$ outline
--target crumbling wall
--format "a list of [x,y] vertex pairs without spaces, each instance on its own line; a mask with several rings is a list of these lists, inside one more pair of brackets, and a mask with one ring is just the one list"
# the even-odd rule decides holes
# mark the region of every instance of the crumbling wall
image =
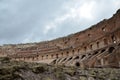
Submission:
[[[116,14],[115,14],[109,19],[105,19],[102,21],[98,23],[83,31],[73,34],[63,37],[49,41],[45,41],[37,43],[15,44],[17,45],[5,45],[0,47],[0,56],[6,56],[10,57],[14,60],[21,60],[29,62],[38,62],[49,63],[57,65],[75,66],[74,65],[82,67],[120,67],[120,61],[118,56],[120,53],[119,49],[120,47],[120,46],[118,46],[120,43],[120,10],[118,10]],[[111,50],[110,52],[111,47],[113,47],[113,51]]]

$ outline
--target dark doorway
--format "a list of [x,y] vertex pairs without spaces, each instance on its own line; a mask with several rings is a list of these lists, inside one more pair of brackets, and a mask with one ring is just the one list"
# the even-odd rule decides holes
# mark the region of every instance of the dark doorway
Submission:
[[86,55],[82,55],[81,59],[83,59],[85,56]]
[[77,56],[73,59],[79,59],[79,56]]
[[102,52],[100,53],[102,53],[106,50],[104,49],[100,51]]
[[67,60],[69,61],[73,58],[71,57]]
[[79,61],[78,63],[77,61],[75,64],[76,67],[79,67],[80,65]]
[[110,47],[108,51],[110,52],[108,53],[112,53],[115,48],[114,47]]

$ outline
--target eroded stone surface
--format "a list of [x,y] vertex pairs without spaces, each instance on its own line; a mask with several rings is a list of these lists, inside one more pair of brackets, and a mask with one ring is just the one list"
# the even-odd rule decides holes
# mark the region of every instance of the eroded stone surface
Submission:
[[5,58],[0,58],[0,62],[2,63],[0,66],[0,80],[119,80],[120,78],[120,69],[114,68],[88,68],[84,69],[76,67],[69,67],[50,65],[46,64],[34,63],[28,63],[24,62],[10,61],[10,60],[6,58],[4,59]]
[[37,43],[16,44],[12,44],[0,46],[0,57],[7,56],[13,59],[13,60],[31,62],[35,62],[52,64],[56,65],[73,66],[78,66],[82,68],[86,68],[101,67],[106,68],[104,67],[109,67],[120,68],[120,10],[118,10],[116,14],[111,17],[111,18],[106,20],[106,19],[98,23],[83,31],[64,37],[56,39],[50,41],[46,41]]

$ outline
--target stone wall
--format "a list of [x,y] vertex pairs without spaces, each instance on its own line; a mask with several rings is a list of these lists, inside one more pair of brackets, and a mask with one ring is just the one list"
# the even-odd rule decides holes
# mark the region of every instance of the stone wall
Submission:
[[98,23],[83,31],[73,34],[63,37],[59,38],[49,41],[45,41],[37,43],[33,43],[19,44],[4,45],[0,47],[0,56],[6,56],[10,57],[14,60],[21,60],[29,62],[39,62],[58,65],[72,66],[89,67],[120,67],[120,44],[120,10],[119,10],[109,19],[105,19],[102,21]]

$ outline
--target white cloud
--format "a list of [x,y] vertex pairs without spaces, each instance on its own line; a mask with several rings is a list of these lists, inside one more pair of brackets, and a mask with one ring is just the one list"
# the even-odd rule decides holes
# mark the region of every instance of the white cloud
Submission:
[[56,27],[55,24],[51,23],[50,24],[45,26],[43,33],[46,35],[49,31],[54,30],[55,30]]
[[[78,10],[77,8],[77,13],[79,17],[87,18],[88,19],[92,19],[93,17],[92,11],[95,6],[95,2],[93,1],[89,3],[85,3],[81,6],[79,6]],[[79,14],[80,14],[80,15],[79,16]]]
[[63,0],[20,0],[3,0],[1,1],[0,2],[0,37],[1,39],[0,44],[9,43],[14,43],[29,42],[33,42],[38,41],[51,39],[56,38],[62,36],[68,35],[68,34],[83,30],[100,21],[105,18],[108,18],[112,16],[120,6],[120,0],[76,0],[67,0],[69,1]]
[[118,0],[114,0],[115,7],[118,8],[119,7],[120,9],[120,1]]
[[77,20],[81,18],[81,19],[85,19],[83,18],[91,20],[93,19],[92,10],[95,6],[95,2],[93,1],[89,3],[85,3],[81,5],[80,6],[79,2],[74,4],[76,4],[79,5],[74,7],[69,5],[70,4],[66,5],[66,9],[68,9],[66,13],[59,15],[49,23],[46,25],[43,32],[45,35],[49,33],[49,31],[52,31],[52,29],[55,33],[57,26],[61,25],[64,21],[65,21],[69,19],[72,19],[77,21]]
[[57,32],[56,31],[57,26],[63,22],[70,17],[72,16],[70,14],[66,14],[64,15],[58,16],[52,21],[46,25],[45,26],[43,33],[45,34],[45,35],[49,33],[49,31]]

